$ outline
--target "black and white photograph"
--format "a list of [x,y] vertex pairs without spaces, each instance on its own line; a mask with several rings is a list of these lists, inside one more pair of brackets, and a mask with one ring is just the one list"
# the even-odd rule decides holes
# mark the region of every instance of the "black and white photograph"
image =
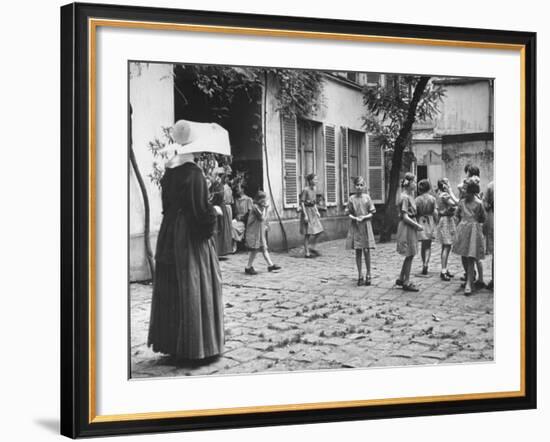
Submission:
[[327,71],[273,67],[210,65],[180,62],[128,61],[129,204],[128,211],[129,342],[130,378],[252,374],[316,370],[340,370],[444,364],[480,364],[494,361],[493,246],[494,180],[494,79],[398,73]]

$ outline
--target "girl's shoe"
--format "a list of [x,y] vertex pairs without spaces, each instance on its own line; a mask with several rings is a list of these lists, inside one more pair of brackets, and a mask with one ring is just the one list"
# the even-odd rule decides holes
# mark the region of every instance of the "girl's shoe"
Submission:
[[472,291],[471,288],[466,289],[466,287],[464,291],[464,296],[470,296],[472,295]]
[[428,266],[424,265],[422,269],[422,275],[427,275],[428,273]]
[[444,281],[450,281],[451,279],[451,277],[447,274],[449,273],[440,273],[440,279]]
[[405,291],[414,292],[418,292],[419,290],[419,289],[416,285],[412,283],[407,283],[409,284],[404,284],[402,285],[402,289]]
[[321,256],[320,255],[320,253],[316,250],[314,249],[310,249],[310,253],[315,257]]
[[310,259],[315,257],[310,253],[311,254],[306,254],[305,257],[306,258]]
[[478,289],[482,289],[486,288],[486,284],[483,281],[477,280],[474,283],[474,288]]
[[371,276],[369,276],[367,275],[365,280],[365,284],[363,285],[367,286],[370,286],[371,284]]
[[447,270],[446,273],[446,275],[450,278],[454,278],[452,277],[456,276]]
[[364,285],[364,281],[363,277],[359,277],[357,281],[357,286],[361,286]]
[[395,284],[395,285],[399,286],[403,286],[403,280],[400,279],[396,279]]
[[280,270],[281,268],[281,267],[275,264],[274,264],[270,266],[267,267],[269,268],[267,268],[269,272],[276,271],[276,270]]
[[257,273],[255,269],[253,268],[255,267],[245,267],[245,273],[249,275],[256,275]]

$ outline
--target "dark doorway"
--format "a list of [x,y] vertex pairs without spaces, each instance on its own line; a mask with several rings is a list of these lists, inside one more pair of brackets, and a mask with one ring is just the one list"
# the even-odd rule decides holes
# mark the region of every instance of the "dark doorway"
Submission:
[[263,188],[262,136],[261,111],[261,87],[241,88],[236,88],[236,92],[230,96],[220,94],[209,96],[197,85],[199,76],[210,76],[222,80],[225,72],[234,68],[222,66],[179,65],[174,65],[174,96],[175,120],[183,119],[200,122],[216,122],[226,129],[229,133],[232,155],[232,168],[234,173],[243,173],[246,180],[246,187],[245,192],[252,197],[258,190]]
[[419,181],[423,179],[427,179],[428,177],[428,167],[425,165],[417,165],[417,181]]

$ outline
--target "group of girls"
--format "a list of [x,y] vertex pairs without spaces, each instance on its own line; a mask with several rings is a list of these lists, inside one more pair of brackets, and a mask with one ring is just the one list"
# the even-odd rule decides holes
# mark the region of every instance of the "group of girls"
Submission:
[[227,255],[237,252],[238,244],[244,243],[249,252],[248,264],[245,268],[245,274],[256,275],[257,273],[253,266],[257,253],[261,252],[267,264],[267,268],[270,272],[280,270],[280,266],[274,264],[269,253],[267,241],[267,234],[269,227],[267,220],[268,201],[266,193],[259,190],[253,199],[245,194],[242,184],[237,181],[231,188],[228,174],[221,171],[214,170],[207,181],[210,181],[210,200],[212,205],[219,208],[214,238],[217,254],[220,259],[226,259]]
[[[468,164],[465,168],[466,177],[459,186],[459,197],[455,196],[447,178],[443,178],[438,181],[437,196],[431,195],[431,186],[428,180],[421,180],[417,185],[415,176],[411,173],[407,173],[401,182],[402,190],[398,205],[400,220],[396,236],[398,253],[405,256],[400,274],[395,284],[407,291],[419,291],[418,287],[409,280],[412,261],[417,252],[417,246],[420,242],[423,275],[427,275],[431,252],[432,241],[437,238],[441,245],[441,266],[440,279],[449,282],[454,275],[448,270],[448,262],[450,251],[461,256],[464,270],[463,285],[465,295],[471,295],[474,289],[485,288],[493,289],[493,281],[486,285],[484,281],[482,261],[486,253],[493,254],[494,187],[492,182],[488,185],[486,194],[482,195],[480,188],[479,168]],[[418,196],[413,197],[418,186]]]
[[[431,256],[432,243],[436,238],[441,245],[441,263],[440,280],[449,281],[454,277],[448,267],[450,251],[461,256],[464,270],[463,285],[465,295],[470,295],[474,289],[487,287],[492,289],[493,281],[486,285],[484,281],[482,260],[486,253],[493,254],[493,233],[494,193],[493,183],[489,184],[484,195],[480,192],[479,167],[468,165],[465,169],[466,178],[458,187],[460,195],[455,195],[447,178],[441,178],[437,184],[437,193],[433,194],[430,182],[426,178],[417,183],[414,173],[406,173],[401,183],[402,191],[398,201],[399,221],[396,237],[397,252],[405,257],[396,285],[407,291],[418,292],[419,288],[410,279],[412,262],[419,249],[422,261],[422,275],[427,275]],[[243,241],[250,252],[245,273],[251,275],[257,274],[253,264],[258,252],[262,253],[269,272],[281,269],[271,260],[267,242],[268,225],[267,221],[268,199],[264,191],[259,191],[253,199],[245,194],[241,185],[237,184],[232,191],[225,176],[221,175],[212,185],[214,192],[213,204],[220,206],[222,213],[218,222],[217,247],[219,256],[236,251],[237,244]],[[357,285],[371,286],[371,250],[376,248],[371,219],[376,211],[374,204],[367,192],[364,177],[354,177],[355,192],[348,199],[346,213],[350,221],[345,247],[355,251],[355,259],[358,274]],[[313,258],[320,255],[315,246],[319,235],[324,231],[317,201],[316,187],[318,180],[314,173],[306,176],[307,185],[300,195],[299,203],[300,231],[304,238],[304,257]],[[365,259],[366,275],[362,269],[362,260]]]

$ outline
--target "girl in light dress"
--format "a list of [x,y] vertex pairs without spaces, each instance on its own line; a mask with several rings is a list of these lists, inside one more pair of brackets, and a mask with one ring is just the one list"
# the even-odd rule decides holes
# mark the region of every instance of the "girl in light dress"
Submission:
[[416,220],[417,210],[414,198],[414,192],[416,188],[416,176],[410,172],[405,174],[401,182],[402,191],[398,204],[400,216],[400,221],[398,226],[396,238],[397,242],[397,252],[405,257],[403,263],[400,275],[396,281],[396,285],[401,286],[405,291],[418,292],[419,290],[417,286],[410,282],[410,274],[412,261],[417,252],[418,234],[423,228]]
[[272,262],[269,252],[266,237],[268,227],[267,218],[268,202],[266,193],[262,191],[258,191],[253,201],[253,205],[248,215],[246,231],[245,237],[247,246],[249,250],[248,264],[245,268],[245,273],[249,275],[256,275],[257,273],[253,266],[254,261],[258,251],[261,251],[265,260],[268,265],[268,272],[279,270],[282,268]]
[[431,188],[430,182],[426,179],[422,179],[418,184],[418,191],[419,195],[416,197],[415,202],[417,209],[417,220],[424,230],[418,231],[418,238],[421,244],[421,255],[423,267],[422,270],[422,275],[427,275],[429,263],[431,256],[431,245],[435,235],[435,228],[436,224],[435,219],[437,215],[436,210],[436,200],[434,196],[430,194]]
[[454,215],[459,200],[454,194],[447,178],[443,178],[438,181],[438,194],[436,200],[436,206],[438,213],[439,219],[437,227],[437,236],[441,246],[441,266],[440,279],[444,281],[450,281],[454,275],[448,270],[448,259],[452,246],[456,239],[456,225]]
[[[346,241],[346,249],[354,249],[358,274],[357,286],[365,285],[371,286],[371,263],[370,250],[375,248],[375,242],[371,222],[373,215],[376,211],[375,207],[370,197],[366,192],[366,182],[360,175],[354,179],[356,193],[350,197],[347,205],[346,212],[351,220]],[[366,276],[364,280],[362,273],[362,255],[364,255],[366,268]]]
[[[459,192],[459,198],[462,199],[466,196],[465,188],[465,184],[467,179],[471,178],[479,184],[480,184],[480,171],[479,167],[471,164],[467,164],[464,169],[466,176],[465,180],[458,186]],[[486,286],[484,282],[484,273],[483,264],[480,260],[476,260],[475,265],[476,270],[477,268],[477,279],[475,278],[475,288],[485,288]],[[476,195],[479,200],[483,199],[483,195],[480,190]],[[466,281],[466,268],[464,268],[464,275],[461,279],[462,281]]]
[[317,205],[316,194],[316,186],[318,179],[316,175],[312,173],[306,176],[307,187],[302,192],[300,196],[300,207],[301,211],[300,222],[300,232],[304,237],[304,250],[306,258],[311,258],[320,255],[314,247],[315,247],[319,234],[324,231],[320,218],[320,216]]
[[466,269],[466,280],[464,286],[464,294],[467,296],[471,295],[474,284],[474,269],[476,262],[484,258],[485,254],[485,239],[482,232],[484,223],[487,217],[485,209],[482,202],[478,197],[480,190],[479,181],[474,177],[469,177],[464,182],[464,198],[459,201],[456,215],[460,221],[457,228],[457,238],[452,248],[452,252],[461,256],[463,264]]
[[234,191],[235,193],[233,212],[234,217],[232,222],[233,251],[236,252],[238,244],[242,242],[244,238],[246,227],[247,218],[249,213],[253,206],[253,202],[251,198],[244,193],[243,185],[237,184]]
[[487,214],[487,218],[485,226],[486,234],[486,253],[491,254],[492,258],[492,262],[491,271],[492,269],[491,281],[487,284],[487,288],[491,290],[493,289],[494,273],[494,185],[492,181],[488,185],[487,190],[483,198],[484,207]]

